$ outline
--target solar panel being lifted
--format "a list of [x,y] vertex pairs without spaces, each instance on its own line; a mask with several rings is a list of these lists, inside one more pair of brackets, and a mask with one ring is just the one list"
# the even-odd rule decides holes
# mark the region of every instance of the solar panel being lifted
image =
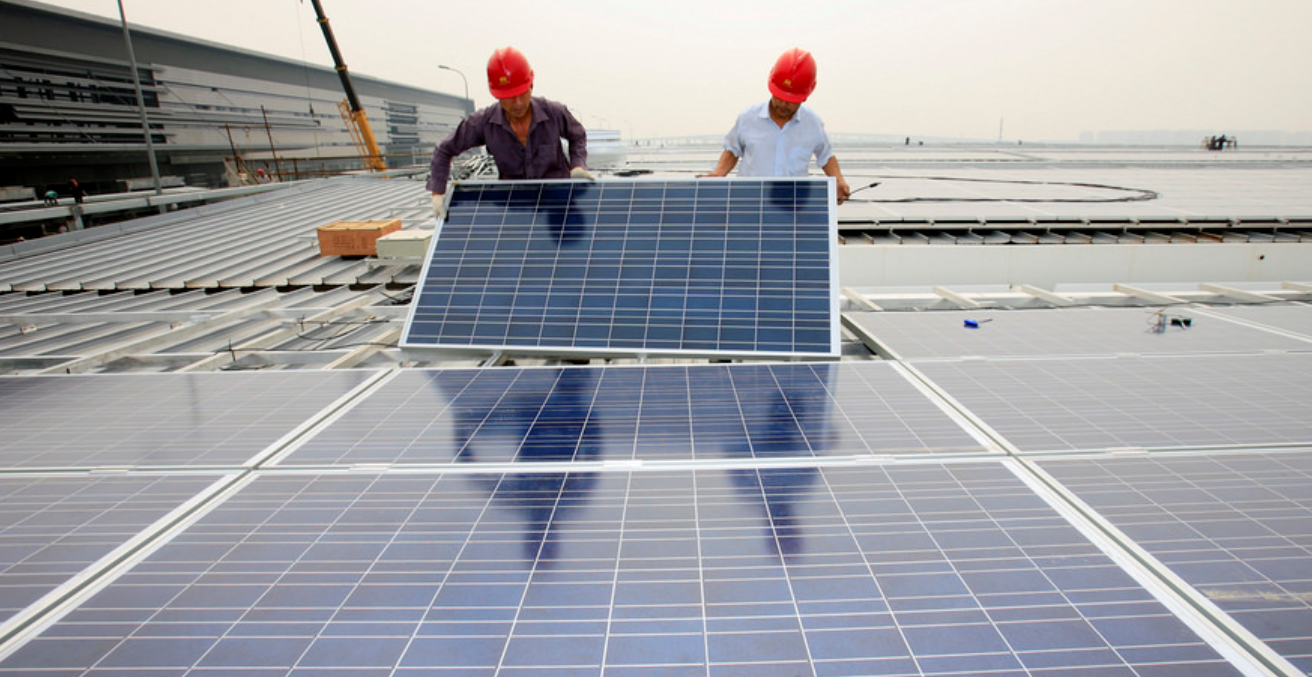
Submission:
[[837,357],[839,352],[835,221],[832,178],[789,179],[496,182],[463,183],[452,187],[446,219],[437,234],[400,344],[404,347],[573,355],[794,356]]

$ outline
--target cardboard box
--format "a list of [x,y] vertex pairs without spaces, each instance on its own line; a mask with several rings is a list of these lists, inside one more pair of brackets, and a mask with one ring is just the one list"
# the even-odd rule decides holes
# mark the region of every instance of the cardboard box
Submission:
[[321,256],[369,256],[376,255],[376,242],[379,237],[401,229],[402,225],[400,218],[386,221],[338,221],[318,228],[318,239]]
[[433,230],[401,230],[381,237],[376,241],[377,257],[382,258],[397,258],[422,257],[427,254],[429,243],[433,234]]

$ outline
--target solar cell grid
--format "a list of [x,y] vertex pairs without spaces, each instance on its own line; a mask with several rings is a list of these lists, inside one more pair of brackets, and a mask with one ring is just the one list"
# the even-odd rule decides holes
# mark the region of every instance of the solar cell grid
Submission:
[[256,455],[371,376],[371,372],[345,370],[316,372],[104,375],[0,378],[0,468],[76,468],[110,466],[190,467],[240,465],[251,461]]
[[1208,456],[1161,456],[1127,459],[1043,460],[1038,463],[1108,520],[1304,672],[1312,672],[1312,451]]
[[407,347],[424,347],[674,354],[837,354],[836,272],[833,268],[834,226],[828,180],[790,180],[603,182],[516,182],[460,184],[453,187],[447,217],[438,234],[401,344]]
[[0,476],[0,624],[64,583],[203,490],[217,479],[213,477],[160,477],[156,476],[100,477],[76,476],[62,477]]
[[464,476],[388,475],[262,476],[1,663],[0,675],[46,670],[69,676],[148,668],[176,675],[227,674],[300,675],[328,669],[401,674],[712,674],[904,675],[1019,674],[1078,669],[1116,674],[1170,669],[1202,676],[1240,674],[998,463],[887,468],[712,470],[629,473],[519,473]]
[[399,373],[278,463],[289,466],[334,463],[393,463],[436,464],[498,461],[697,460],[788,458],[950,453],[989,453],[988,449],[886,363],[857,364],[693,365],[688,366],[416,371]]
[[[1031,359],[918,363],[915,367],[1024,453],[1131,448],[1159,449],[1312,444],[1312,419],[1307,408],[1312,399],[1312,355],[1305,353],[1226,356],[1130,357],[1065,360]],[[1260,374],[1282,374],[1280,379],[1261,378]]]

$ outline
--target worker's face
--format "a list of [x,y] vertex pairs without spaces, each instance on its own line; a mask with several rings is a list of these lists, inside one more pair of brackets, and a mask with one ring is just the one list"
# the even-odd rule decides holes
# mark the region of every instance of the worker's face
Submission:
[[509,120],[521,120],[529,114],[532,88],[515,97],[500,99],[499,104]]
[[770,107],[772,116],[781,120],[790,120],[802,104],[785,101],[777,97],[771,96]]

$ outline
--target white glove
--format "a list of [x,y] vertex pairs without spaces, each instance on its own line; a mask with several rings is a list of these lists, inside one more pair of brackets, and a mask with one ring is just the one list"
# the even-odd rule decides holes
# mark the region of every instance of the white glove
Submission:
[[435,219],[442,220],[445,216],[445,204],[444,195],[439,193],[433,193],[431,201],[432,203],[432,209]]
[[583,167],[575,167],[570,172],[570,179],[579,179],[591,181],[595,181],[596,179],[595,175]]

